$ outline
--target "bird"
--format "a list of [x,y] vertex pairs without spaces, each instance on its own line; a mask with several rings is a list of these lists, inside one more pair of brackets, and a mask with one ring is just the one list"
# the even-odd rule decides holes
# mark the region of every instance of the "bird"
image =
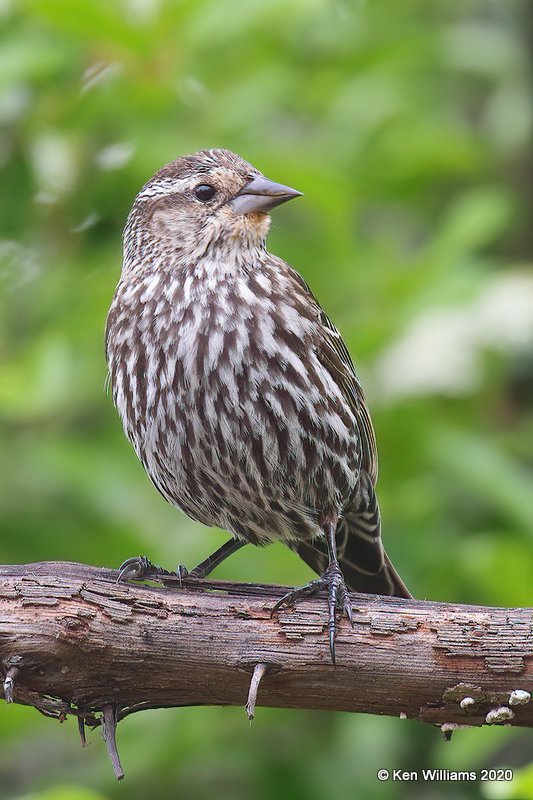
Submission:
[[[123,230],[123,268],[106,320],[105,347],[112,395],[126,434],[152,483],[167,501],[198,522],[230,532],[231,538],[193,570],[178,567],[178,575],[201,579],[246,543],[261,546],[280,540],[298,554],[320,577],[283,595],[274,612],[322,589],[327,593],[327,629],[331,658],[334,664],[339,611],[354,625],[349,590],[407,598],[410,593],[385,552],[382,542],[380,511],[375,489],[378,469],[376,439],[362,387],[345,342],[298,271],[266,249],[271,210],[303,193],[272,180],[230,150],[215,148],[180,157],[158,170],[137,194]],[[159,570],[144,555],[126,560],[120,569],[119,580],[139,579]]]

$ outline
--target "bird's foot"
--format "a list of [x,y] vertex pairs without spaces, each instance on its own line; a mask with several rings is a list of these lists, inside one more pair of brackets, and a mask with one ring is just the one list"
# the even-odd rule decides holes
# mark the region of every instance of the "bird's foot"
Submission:
[[338,627],[336,617],[336,609],[340,608],[341,614],[345,614],[353,627],[353,613],[348,590],[341,569],[336,561],[330,563],[325,573],[319,578],[311,581],[305,585],[290,591],[281,598],[272,609],[272,615],[282,607],[293,605],[296,601],[312,595],[321,590],[326,590],[328,598],[328,627],[330,651],[333,664],[335,664],[335,640]]
[[[128,559],[121,564],[116,583],[120,583],[132,580],[150,580],[159,581],[164,583],[166,577],[178,578],[181,587],[182,580],[189,576],[189,572],[183,565],[179,565],[175,571],[169,571],[159,566],[155,565],[145,556],[137,556]],[[190,574],[194,577],[193,573]]]

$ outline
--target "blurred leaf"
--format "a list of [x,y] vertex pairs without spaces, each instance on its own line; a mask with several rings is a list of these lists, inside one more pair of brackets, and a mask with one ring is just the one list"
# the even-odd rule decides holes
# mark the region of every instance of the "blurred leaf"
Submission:
[[[274,179],[300,188],[305,197],[275,212],[268,247],[300,270],[345,336],[369,398],[380,448],[379,490],[385,545],[416,596],[503,605],[529,601],[532,586],[533,346],[527,333],[527,289],[519,300],[505,289],[515,274],[531,275],[532,155],[531,13],[526,3],[345,1],[341,0],[250,0],[244,3],[195,0],[5,0],[0,3],[0,545],[0,561],[68,559],[112,566],[140,552],[167,566],[198,563],[227,537],[223,532],[206,530],[164,502],[149,482],[128,443],[104,386],[103,326],[120,270],[121,230],[136,191],[163,163],[204,146],[224,146],[237,151]],[[72,725],[54,726],[22,707],[0,713],[0,794],[14,798],[165,798],[171,797],[320,800],[332,793],[379,800],[413,797],[413,786],[375,780],[381,766],[462,768],[506,762],[509,751],[518,765],[531,761],[531,742],[510,729],[466,731],[446,745],[437,731],[396,719],[261,709],[251,730],[240,709],[185,709],[137,715],[120,724],[119,745],[128,783],[116,785],[99,734],[85,751],[78,748]],[[267,549],[247,547],[220,568],[220,578],[297,583],[309,578],[309,569],[279,543]],[[394,394],[391,374],[382,371],[383,357],[410,339],[401,371],[442,378],[431,394]],[[468,363],[466,334],[475,312],[480,351]],[[528,771],[499,788],[527,794]],[[461,800],[479,796],[478,786],[455,787]],[[460,363],[475,367],[456,393]],[[444,363],[442,337],[456,350]]]
[[11,800],[108,800],[108,796],[92,790],[85,787],[72,785],[58,785],[41,792],[21,795]]
[[512,207],[509,196],[501,189],[491,188],[480,188],[473,191],[460,195],[457,201],[451,208],[446,218],[443,222],[440,234],[436,239],[435,244],[437,249],[444,253],[448,251],[464,253],[472,249],[482,248],[496,239],[505,230],[512,213]]
[[513,780],[509,782],[505,781],[490,781],[482,786],[483,797],[489,800],[533,800],[533,764],[530,765],[520,770],[514,770]]

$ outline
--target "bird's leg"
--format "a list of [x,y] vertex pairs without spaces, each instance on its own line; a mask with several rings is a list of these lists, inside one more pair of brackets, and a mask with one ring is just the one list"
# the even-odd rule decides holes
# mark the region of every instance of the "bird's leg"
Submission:
[[191,577],[201,579],[206,577],[220,564],[229,556],[243,547],[247,542],[233,538],[225,543],[187,574]]
[[225,543],[212,554],[189,572],[183,565],[179,565],[174,573],[154,564],[145,556],[133,557],[123,562],[119,570],[117,582],[123,582],[129,580],[163,580],[167,577],[178,577],[180,581],[184,578],[189,577],[196,579],[203,579],[208,575],[229,556],[240,549],[246,542],[232,538]]
[[338,562],[336,546],[336,521],[327,521],[324,525],[324,532],[326,539],[329,561],[328,567],[320,578],[311,581],[307,584],[291,591],[284,595],[274,606],[272,614],[284,606],[291,605],[297,600],[311,595],[320,590],[325,589],[328,595],[328,626],[330,650],[332,661],[335,665],[335,640],[337,631],[336,610],[338,605],[346,615],[353,627],[353,614],[348,590]]

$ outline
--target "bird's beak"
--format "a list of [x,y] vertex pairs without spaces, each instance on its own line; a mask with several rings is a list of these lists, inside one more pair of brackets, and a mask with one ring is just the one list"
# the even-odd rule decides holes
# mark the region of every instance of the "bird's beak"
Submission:
[[272,181],[262,176],[259,176],[248,183],[229,203],[233,210],[237,214],[266,213],[275,207],[295,197],[303,195],[300,191]]

